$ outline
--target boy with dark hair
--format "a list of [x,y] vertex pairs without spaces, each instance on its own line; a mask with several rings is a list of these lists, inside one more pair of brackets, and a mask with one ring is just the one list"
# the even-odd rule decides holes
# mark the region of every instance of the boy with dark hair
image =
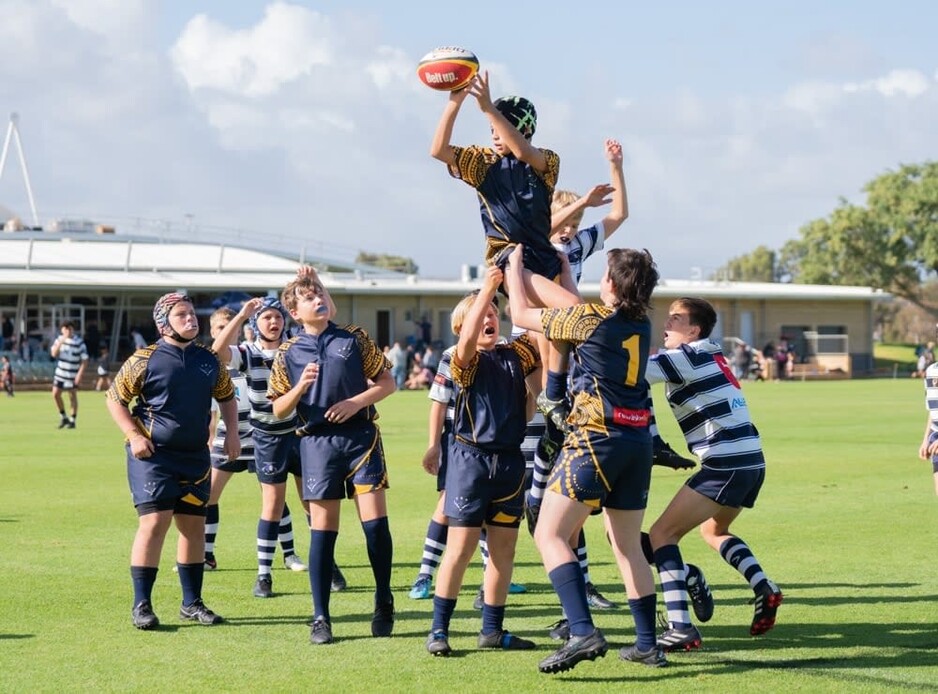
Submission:
[[647,314],[659,275],[649,252],[615,248],[608,253],[608,266],[600,285],[601,304],[584,304],[564,309],[534,309],[522,286],[522,251],[516,248],[510,257],[508,279],[512,321],[520,327],[544,333],[549,339],[569,346],[572,351],[571,393],[575,402],[569,419],[570,430],[548,482],[534,537],[547,572],[568,620],[569,637],[560,649],[540,662],[540,672],[551,673],[569,670],[582,661],[604,656],[608,647],[602,632],[592,622],[584,579],[569,541],[594,509],[602,508],[607,531],[626,590],[636,630],[636,644],[620,651],[621,659],[658,667],[667,662],[655,639],[655,583],[641,548],[640,531],[650,483],[652,459],[647,407],[648,387],[643,374],[649,351],[650,325]]
[[354,500],[363,529],[375,583],[375,607],[371,624],[373,637],[391,637],[394,621],[394,601],[390,586],[393,548],[388,522],[385,490],[388,486],[387,469],[374,404],[396,390],[390,363],[379,348],[361,328],[351,325],[341,328],[329,320],[335,311],[327,291],[314,273],[297,277],[284,288],[281,298],[291,317],[302,326],[302,332],[282,345],[274,358],[268,390],[275,416],[284,417],[295,410],[302,425],[299,429],[304,501],[309,502],[311,535],[308,561],[313,607],[310,643],[324,644],[333,642],[329,604],[335,545],[339,528],[341,500],[346,497]]
[[[783,598],[782,592],[766,575],[744,541],[730,532],[730,526],[744,508],[753,507],[765,477],[765,461],[758,431],[752,422],[741,388],[718,344],[709,338],[718,316],[712,306],[704,299],[684,297],[672,302],[665,325],[664,348],[649,359],[644,377],[651,383],[664,382],[668,401],[690,448],[701,460],[701,470],[688,479],[649,531],[651,545],[662,586],[669,625],[657,640],[666,651],[697,648],[701,642],[699,631],[691,622],[687,606],[688,575],[677,542],[693,528],[699,526],[703,539],[748,581],[754,592],[755,612],[749,634],[762,635],[774,626],[777,609]],[[711,598],[707,595],[690,594],[694,601]]]
[[203,604],[201,593],[203,577],[205,510],[209,496],[210,462],[207,440],[212,397],[218,400],[227,429],[224,451],[229,460],[239,457],[240,443],[237,433],[237,409],[232,381],[214,353],[194,341],[200,331],[195,310],[187,295],[172,292],[159,298],[152,313],[161,338],[155,343],[137,351],[122,365],[107,394],[107,407],[111,417],[126,437],[127,475],[139,522],[131,553],[131,573],[134,589],[133,625],[139,629],[154,629],[160,623],[152,608],[151,597],[165,535],[174,520],[178,530],[177,567],[183,595],[180,618],[210,626],[223,620]]

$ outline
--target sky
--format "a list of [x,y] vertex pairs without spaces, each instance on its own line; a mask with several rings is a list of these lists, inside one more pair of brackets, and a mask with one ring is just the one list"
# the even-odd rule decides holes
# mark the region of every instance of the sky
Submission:
[[[885,171],[938,157],[938,51],[933,50],[938,3],[923,1],[725,2],[611,0],[579,4],[521,0],[459,4],[346,0],[341,2],[221,0],[0,0],[0,127],[16,111],[41,224],[68,218],[114,223],[118,231],[142,219],[215,230],[277,235],[315,254],[351,261],[359,250],[409,256],[427,277],[451,277],[482,260],[483,238],[476,195],[427,153],[447,96],[423,86],[414,74],[418,59],[437,46],[458,45],[473,51],[491,75],[493,95],[522,94],[536,103],[539,118],[534,143],[560,153],[560,188],[581,192],[610,179],[602,141],[614,137],[622,143],[631,215],[607,245],[649,248],[665,279],[705,278],[730,259],[764,245],[777,250],[807,222],[827,215],[843,200],[863,202],[862,185]],[[0,179],[0,203],[29,221],[31,216],[17,156],[12,152]],[[489,143],[489,124],[470,97],[457,120],[453,144]],[[586,262],[584,278],[598,279],[605,265],[601,255]],[[601,220],[602,208],[587,211],[585,223]]]

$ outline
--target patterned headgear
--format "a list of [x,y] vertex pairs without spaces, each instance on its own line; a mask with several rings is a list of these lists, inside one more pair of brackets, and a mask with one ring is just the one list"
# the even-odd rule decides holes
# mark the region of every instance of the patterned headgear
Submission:
[[157,328],[158,332],[162,335],[164,331],[171,330],[169,323],[169,315],[172,308],[175,304],[184,301],[191,303],[191,299],[185,294],[177,292],[173,292],[162,295],[156,302],[153,311],[153,318]]
[[507,96],[498,99],[493,103],[497,110],[527,139],[531,139],[535,132],[537,121],[537,113],[533,104],[528,99],[518,96]]
[[[256,335],[261,335],[257,325],[257,320],[263,312],[273,309],[277,310],[281,315],[284,321],[284,326],[286,326],[289,316],[281,301],[275,297],[265,297],[257,311],[249,318],[249,325],[254,331]],[[262,336],[267,340],[266,336]]]

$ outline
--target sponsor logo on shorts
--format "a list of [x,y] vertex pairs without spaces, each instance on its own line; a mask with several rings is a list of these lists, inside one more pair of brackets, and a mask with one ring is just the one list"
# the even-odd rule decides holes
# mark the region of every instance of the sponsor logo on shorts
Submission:
[[647,427],[650,420],[650,411],[646,409],[633,409],[617,407],[613,409],[613,421],[618,425],[634,427]]

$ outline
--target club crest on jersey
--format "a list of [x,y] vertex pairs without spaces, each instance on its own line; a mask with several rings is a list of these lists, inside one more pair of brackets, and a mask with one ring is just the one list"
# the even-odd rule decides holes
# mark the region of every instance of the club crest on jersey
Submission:
[[337,355],[344,360],[347,360],[351,355],[353,350],[353,346],[350,342],[339,347],[337,351]]
[[209,362],[205,362],[201,364],[198,366],[205,376],[211,376],[214,370],[214,366]]

